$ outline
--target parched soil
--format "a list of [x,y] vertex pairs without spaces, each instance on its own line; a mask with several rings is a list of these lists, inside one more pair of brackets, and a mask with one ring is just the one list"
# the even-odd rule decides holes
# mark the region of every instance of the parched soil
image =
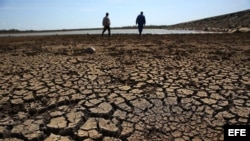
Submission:
[[[115,35],[102,37],[98,35],[43,36],[29,37],[0,37],[0,141],[10,140],[17,141],[26,140],[39,141],[62,140],[66,141],[75,140],[80,141],[84,140],[129,141],[147,140],[180,141],[188,140],[199,141],[214,141],[223,140],[223,125],[228,124],[236,125],[240,124],[245,125],[250,125],[250,34],[189,34],[185,35],[144,35],[140,37],[136,35]],[[89,47],[96,48],[96,53],[90,55],[84,51]]]

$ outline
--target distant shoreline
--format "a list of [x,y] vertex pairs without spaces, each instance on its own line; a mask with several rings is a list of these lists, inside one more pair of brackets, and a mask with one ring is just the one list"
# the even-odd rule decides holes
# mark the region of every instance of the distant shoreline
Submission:
[[[33,33],[48,32],[54,32],[69,31],[79,31],[94,30],[100,30],[104,29],[100,27],[98,28],[87,28],[71,29],[58,29],[52,30],[54,29],[48,30],[22,30],[14,29],[4,30],[0,30],[1,35],[2,34],[19,33]],[[152,25],[144,27],[147,29],[167,29],[168,26],[162,25],[164,26],[150,26]],[[110,27],[113,29],[135,29],[138,27],[136,26],[126,26],[122,27]]]
[[[4,37],[9,36],[7,37],[14,36],[40,36],[59,35],[85,35],[83,34],[90,35],[97,35],[102,33],[102,29],[98,28],[96,29],[88,29],[70,30],[62,30],[44,31],[37,31],[27,32],[29,31],[24,32],[20,32],[4,33],[0,33],[0,37]],[[196,34],[217,33],[215,32],[204,31],[198,30],[185,30],[177,29],[173,30],[165,28],[146,28],[143,30],[143,34],[155,34],[153,35],[159,34],[157,35],[164,34]],[[120,34],[138,34],[138,30],[135,28],[113,28],[111,31],[112,36],[113,35]]]

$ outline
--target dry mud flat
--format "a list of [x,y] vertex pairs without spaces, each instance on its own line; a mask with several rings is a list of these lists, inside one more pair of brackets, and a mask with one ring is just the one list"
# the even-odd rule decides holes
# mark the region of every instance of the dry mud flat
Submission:
[[[114,35],[110,37],[103,37],[95,35],[83,35],[35,37],[0,37],[0,141],[13,140],[17,141],[26,140],[39,141],[37,140],[53,141],[62,140],[66,141],[77,140],[83,141],[100,140],[114,141],[125,140],[131,141],[138,140],[155,140],[178,141],[190,140],[194,141],[223,140],[223,124],[250,124],[250,34],[199,34],[195,35],[145,35],[141,37],[134,35]],[[97,52],[93,54],[84,53],[84,49],[88,47],[95,47]]]

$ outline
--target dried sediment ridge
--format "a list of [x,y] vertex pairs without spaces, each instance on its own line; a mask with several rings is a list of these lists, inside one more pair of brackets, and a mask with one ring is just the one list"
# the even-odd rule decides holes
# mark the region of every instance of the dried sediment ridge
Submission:
[[[170,25],[169,28],[175,28],[173,29],[179,28],[184,29],[203,30],[209,31],[226,32],[230,32],[235,30],[239,32],[249,32],[250,25],[250,21],[248,17],[250,16],[250,9],[245,10],[223,15],[213,16],[215,17],[210,17],[203,19],[187,22],[181,23],[174,25]],[[243,30],[242,26],[243,27],[248,30],[246,31],[241,31],[238,29],[242,28]]]
[[[1,140],[103,140],[172,140],[223,140],[223,124],[250,124],[250,41],[249,34],[204,34],[202,35],[145,35],[141,37],[134,35],[115,35],[109,38],[95,35],[31,37],[10,37],[0,38],[0,136]],[[84,53],[84,49],[88,47],[95,47],[97,52],[93,54]]]

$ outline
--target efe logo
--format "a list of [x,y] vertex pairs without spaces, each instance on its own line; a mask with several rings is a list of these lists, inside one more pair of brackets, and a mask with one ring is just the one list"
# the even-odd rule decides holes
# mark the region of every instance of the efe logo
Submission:
[[246,136],[246,129],[228,129],[228,136]]
[[224,141],[228,141],[233,139],[234,140],[239,139],[241,141],[249,141],[250,135],[250,125],[224,125]]

